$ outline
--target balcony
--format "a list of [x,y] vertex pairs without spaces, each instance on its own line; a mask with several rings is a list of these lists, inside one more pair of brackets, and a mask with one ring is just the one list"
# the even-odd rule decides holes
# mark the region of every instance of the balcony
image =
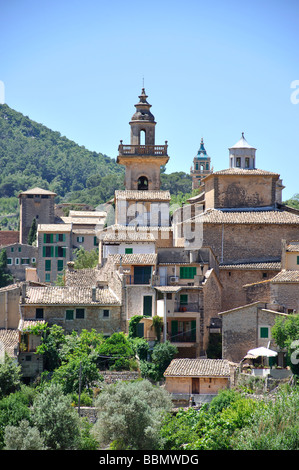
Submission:
[[166,140],[165,145],[126,145],[120,144],[118,149],[119,153],[119,156],[141,156],[145,155],[157,157],[167,157],[167,150],[168,144],[167,146]]
[[169,335],[169,338],[170,342],[175,343],[195,343],[196,341],[196,332],[191,331],[191,332],[178,333],[174,335]]
[[125,277],[125,281],[126,285],[149,285],[151,281],[151,276],[148,276],[146,273],[142,274],[142,273],[138,275],[126,275]]

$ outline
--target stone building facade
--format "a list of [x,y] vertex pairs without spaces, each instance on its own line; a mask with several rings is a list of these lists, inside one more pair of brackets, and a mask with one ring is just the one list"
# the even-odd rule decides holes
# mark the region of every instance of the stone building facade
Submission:
[[20,214],[20,237],[19,242],[22,244],[27,244],[29,232],[34,218],[36,219],[36,224],[52,224],[55,222],[54,201],[56,194],[53,192],[36,187],[32,189],[23,192],[19,194]]

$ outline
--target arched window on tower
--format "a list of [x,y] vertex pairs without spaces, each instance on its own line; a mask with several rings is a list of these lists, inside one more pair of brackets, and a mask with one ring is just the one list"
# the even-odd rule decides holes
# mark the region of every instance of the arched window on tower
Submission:
[[141,176],[138,180],[138,190],[148,190],[148,178],[144,176]]
[[140,145],[145,145],[145,138],[146,132],[145,130],[141,130],[140,133]]

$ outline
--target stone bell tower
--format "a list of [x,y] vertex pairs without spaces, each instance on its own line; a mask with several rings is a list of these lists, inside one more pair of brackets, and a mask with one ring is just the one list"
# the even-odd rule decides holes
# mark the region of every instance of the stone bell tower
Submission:
[[118,150],[119,154],[117,158],[117,163],[125,166],[125,188],[128,190],[160,190],[160,168],[168,162],[169,158],[167,154],[167,141],[162,145],[155,145],[155,128],[156,124],[155,119],[150,110],[151,106],[147,101],[147,96],[144,87],[139,98],[140,101],[135,105],[136,111],[132,117],[130,122],[131,132],[131,141],[130,145],[123,145],[121,140]]
[[117,163],[125,166],[125,191],[115,191],[116,224],[127,225],[150,226],[162,227],[169,226],[169,209],[170,195],[169,191],[164,191],[160,189],[160,176],[161,166],[166,164],[169,159],[167,152],[167,141],[162,145],[155,145],[155,128],[156,124],[155,119],[150,110],[151,106],[148,102],[146,93],[144,87],[139,98],[139,102],[135,105],[136,111],[133,115],[130,122],[131,134],[131,141],[130,145],[124,145],[121,140],[118,151]]

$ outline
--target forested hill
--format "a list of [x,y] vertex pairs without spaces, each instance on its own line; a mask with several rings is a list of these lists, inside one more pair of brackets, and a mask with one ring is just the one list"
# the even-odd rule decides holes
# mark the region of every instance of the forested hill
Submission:
[[63,136],[58,132],[53,131],[41,124],[37,123],[20,113],[15,111],[4,103],[0,108],[0,197],[10,197],[17,196],[19,192],[36,186],[56,192],[59,196],[64,197],[67,192],[81,190],[95,184],[93,180],[96,174],[98,180],[110,174],[123,174],[123,168],[112,159],[100,153],[90,151]]
[[[58,196],[56,202],[66,201],[87,203],[94,206],[107,201],[113,196],[116,189],[123,189],[124,175],[124,168],[113,159],[103,154],[90,151],[63,136],[58,132],[53,131],[41,124],[37,123],[3,103],[0,107],[0,201],[2,206],[15,199],[20,192],[36,186],[56,192]],[[162,169],[161,182],[162,189],[169,189],[172,195],[191,193],[191,176],[183,172],[178,172],[167,175]]]

